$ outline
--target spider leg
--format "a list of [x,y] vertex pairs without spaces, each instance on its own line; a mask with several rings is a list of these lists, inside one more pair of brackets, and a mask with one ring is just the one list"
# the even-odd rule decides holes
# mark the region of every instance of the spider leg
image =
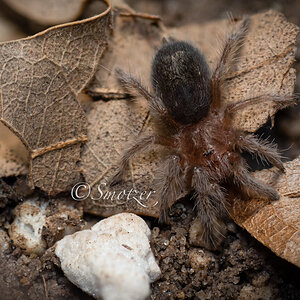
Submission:
[[130,159],[132,159],[134,155],[142,151],[144,151],[148,150],[155,145],[160,145],[165,146],[172,149],[173,145],[174,147],[172,139],[156,135],[150,135],[148,136],[143,136],[137,137],[137,139],[133,145],[126,150],[125,151],[121,159],[120,165],[117,172],[109,182],[110,186],[112,186],[122,181],[122,179],[127,168],[128,168]]
[[217,247],[222,241],[224,237],[224,224],[221,219],[227,213],[225,196],[221,188],[218,184],[214,184],[210,182],[210,177],[208,173],[203,170],[199,168],[195,168],[194,172],[193,181],[193,187],[195,191],[195,195],[196,199],[195,206],[197,210],[197,217],[199,225],[198,224],[199,237],[204,246],[209,249],[216,249]]
[[253,135],[245,135],[247,136],[242,136],[237,140],[236,147],[241,151],[245,150],[246,151],[252,154],[254,154],[258,156],[262,161],[267,160],[283,172],[285,171],[284,166],[281,160],[281,157],[277,150],[276,146],[273,144],[266,141],[256,139]]
[[160,206],[160,212],[159,221],[165,222],[167,219],[167,212],[170,207],[175,203],[183,188],[184,183],[181,174],[180,158],[178,155],[174,155],[169,157],[164,164],[163,168],[160,175],[157,180],[157,188]]
[[129,74],[125,73],[122,69],[116,68],[115,72],[118,80],[125,88],[143,97],[147,100],[151,114],[155,118],[159,120],[159,123],[165,124],[168,127],[176,130],[178,127],[178,125],[169,114],[161,99],[157,97],[152,95],[141,83],[141,82]]
[[138,137],[135,143],[129,148],[125,151],[121,159],[120,165],[118,170],[117,172],[110,181],[110,186],[112,186],[122,181],[122,179],[126,170],[127,169],[129,164],[129,160],[136,154],[141,151],[146,150],[158,142],[158,138],[159,137],[151,135],[153,136],[144,136]]
[[246,164],[241,162],[241,164],[234,169],[233,174],[234,178],[234,182],[240,186],[248,192],[248,194],[256,194],[257,196],[261,196],[266,197],[271,200],[278,200],[280,197],[276,190],[269,186],[252,177],[247,169]]
[[212,106],[215,108],[220,106],[221,94],[220,90],[223,83],[226,78],[233,69],[235,65],[235,60],[242,45],[249,26],[249,18],[245,18],[239,28],[229,36],[224,45],[219,61],[213,74],[211,79],[212,89],[212,100],[213,98]]
[[145,98],[147,101],[151,110],[156,114],[160,115],[165,113],[166,110],[161,100],[158,98],[152,95],[141,83],[141,82],[134,77],[129,74],[125,73],[122,69],[118,68],[116,68],[115,72],[118,80],[125,88]]
[[261,95],[252,98],[246,99],[242,101],[228,104],[225,110],[225,116],[229,117],[229,116],[233,114],[237,111],[251,105],[254,105],[266,102],[273,102],[280,105],[280,109],[285,107],[296,103],[297,97],[298,96],[292,95],[291,96],[285,95]]
[[191,190],[192,188],[192,182],[193,180],[194,168],[190,166],[187,168],[186,169],[185,178],[185,182],[186,190]]

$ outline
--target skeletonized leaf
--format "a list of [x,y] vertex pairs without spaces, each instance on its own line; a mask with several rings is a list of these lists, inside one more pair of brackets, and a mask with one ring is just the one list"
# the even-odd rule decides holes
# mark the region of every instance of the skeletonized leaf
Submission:
[[106,11],[94,17],[84,20],[54,27],[28,38],[0,44],[0,68],[1,72],[0,83],[1,94],[0,103],[0,121],[18,136],[30,152],[29,175],[31,184],[40,188],[50,194],[56,194],[70,188],[79,178],[77,163],[80,158],[81,144],[86,141],[86,117],[76,98],[78,94],[87,84],[91,79],[95,71],[102,53],[106,45],[107,34],[110,24],[110,6]]
[[20,14],[43,25],[52,25],[64,23],[72,21],[76,19],[80,14],[85,0],[42,0],[44,1],[36,0],[21,0],[23,1],[15,0],[4,0],[11,8]]
[[278,255],[292,263],[300,267],[300,176],[300,157],[290,162],[285,163],[286,173],[282,174],[274,168],[253,173],[257,178],[275,187],[280,195],[280,200],[271,202],[261,199],[252,199],[248,201],[240,199],[236,199],[233,203],[231,214],[236,223],[245,228],[248,232]]
[[[0,177],[15,176],[28,173],[27,162],[27,152],[24,146],[20,140],[2,124],[0,122]],[[0,42],[11,40],[24,37],[24,34],[22,34],[14,23],[5,18],[5,16],[0,13]]]

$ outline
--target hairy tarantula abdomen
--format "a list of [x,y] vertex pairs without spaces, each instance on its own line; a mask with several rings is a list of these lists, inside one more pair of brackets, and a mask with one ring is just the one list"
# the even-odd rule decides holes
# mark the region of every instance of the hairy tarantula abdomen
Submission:
[[195,123],[208,114],[211,101],[211,92],[209,84],[210,80],[210,70],[202,54],[195,48],[186,42],[178,41],[174,41],[166,44],[159,49],[154,58],[152,66],[152,85],[156,96],[160,98],[175,121],[184,124],[188,124]]

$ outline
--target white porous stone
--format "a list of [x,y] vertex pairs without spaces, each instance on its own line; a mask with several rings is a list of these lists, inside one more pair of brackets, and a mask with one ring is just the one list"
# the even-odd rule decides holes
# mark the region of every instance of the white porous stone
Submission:
[[46,208],[48,204],[47,202],[39,202],[35,200],[29,200],[23,203],[22,203],[16,207],[14,211],[15,217],[14,221],[9,228],[9,237],[13,240],[14,244],[24,249],[26,253],[34,253],[39,255],[43,253],[45,250],[46,245],[42,238],[42,229],[45,224],[46,216]]
[[24,250],[25,254],[32,254],[43,255],[47,248],[51,247],[56,241],[61,239],[64,235],[71,234],[80,229],[84,226],[84,222],[81,219],[83,212],[75,207],[67,201],[63,201],[50,205],[50,201],[41,201],[37,198],[33,198],[25,201],[16,206],[14,210],[14,214],[15,218],[13,222],[9,227],[9,235],[14,244]]
[[160,274],[160,270],[155,260],[149,244],[150,230],[142,218],[130,213],[122,213],[103,220],[94,225],[90,230],[84,230],[65,237],[56,243],[55,253],[59,258],[61,263],[61,267],[68,279],[84,291],[97,299],[112,300],[135,300],[146,299],[150,294],[150,283],[159,278]]

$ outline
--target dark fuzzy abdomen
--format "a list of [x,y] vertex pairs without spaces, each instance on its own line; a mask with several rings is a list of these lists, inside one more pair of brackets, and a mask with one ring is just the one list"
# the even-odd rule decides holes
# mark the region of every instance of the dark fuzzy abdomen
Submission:
[[173,42],[165,45],[158,51],[154,59],[152,67],[152,83],[154,91],[157,97],[161,98],[168,111],[172,116],[174,120],[182,124],[194,124],[207,115],[208,113],[211,101],[210,78],[210,70],[202,54],[195,48],[191,45],[185,42]]

